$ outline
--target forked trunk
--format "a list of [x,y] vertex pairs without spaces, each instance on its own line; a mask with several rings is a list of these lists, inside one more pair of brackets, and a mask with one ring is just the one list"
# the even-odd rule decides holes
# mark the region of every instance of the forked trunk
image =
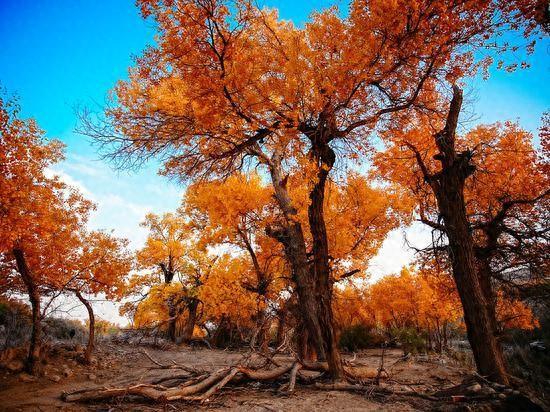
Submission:
[[286,180],[281,173],[280,162],[278,158],[271,159],[270,171],[276,199],[285,217],[286,224],[282,227],[275,229],[271,228],[267,233],[281,242],[284,246],[286,256],[290,263],[295,283],[302,321],[308,332],[308,340],[313,344],[317,356],[321,359],[326,360],[329,366],[329,372],[333,379],[342,379],[344,375],[343,367],[337,345],[332,312],[332,283],[330,277],[328,246],[323,206],[326,180],[335,160],[335,154],[326,143],[318,148],[313,141],[314,158],[322,159],[317,178],[310,194],[311,205],[308,210],[308,214],[313,242],[313,261],[311,265],[307,258],[307,251],[302,227],[296,216],[297,212],[292,203],[286,188]]
[[23,250],[18,248],[13,249],[13,254],[16,260],[17,268],[26,287],[31,305],[32,311],[32,329],[29,350],[26,362],[25,368],[28,373],[33,374],[37,373],[40,359],[41,339],[42,327],[41,323],[40,302],[40,295],[38,287],[36,284],[28,267]]
[[75,294],[80,301],[86,308],[89,318],[89,334],[85,352],[84,356],[84,360],[88,365],[91,361],[93,352],[95,345],[95,318],[92,305],[87,299],[85,299],[79,291],[75,291]]
[[474,244],[466,212],[464,193],[465,180],[476,170],[470,162],[471,154],[468,150],[457,154],[455,147],[455,136],[462,100],[462,91],[455,86],[454,93],[445,128],[434,137],[440,152],[436,157],[442,164],[441,172],[425,176],[434,191],[449,243],[449,253],[453,275],[462,304],[467,332],[479,373],[492,380],[504,383],[508,382],[502,352],[494,332],[492,319],[488,312],[488,305],[479,280],[474,252]]
[[270,172],[275,193],[275,197],[285,217],[284,225],[267,228],[267,234],[281,242],[284,247],[286,256],[290,264],[293,278],[296,285],[296,294],[302,322],[308,330],[319,357],[326,359],[322,331],[318,313],[321,307],[316,295],[316,285],[309,268],[303,231],[300,223],[297,218],[297,211],[294,207],[286,188],[286,180],[282,175],[279,157],[275,157],[270,165]]

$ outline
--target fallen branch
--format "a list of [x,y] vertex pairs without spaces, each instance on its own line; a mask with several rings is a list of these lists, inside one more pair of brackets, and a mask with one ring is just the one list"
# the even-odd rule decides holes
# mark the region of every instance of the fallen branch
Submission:
[[441,399],[424,393],[416,392],[411,390],[403,391],[396,391],[376,385],[370,385],[352,384],[345,382],[336,382],[331,384],[315,383],[315,388],[319,389],[337,391],[344,391],[353,392],[368,393],[371,395],[388,395],[413,396],[432,401],[441,401]]
[[[188,374],[177,374],[160,378],[148,384],[133,385],[125,387],[109,388],[103,387],[81,390],[75,392],[62,394],[62,398],[68,402],[85,402],[96,401],[133,396],[138,396],[156,402],[167,402],[179,400],[205,402],[227,385],[250,381],[275,381],[288,375],[288,392],[294,392],[297,378],[308,383],[312,383],[324,376],[329,366],[324,362],[302,362],[296,361],[278,366],[268,370],[266,364],[261,368],[255,368],[248,366],[247,357],[242,358],[238,364],[209,373],[174,363],[173,365],[165,365],[151,357],[147,352],[142,351],[157,368],[171,370],[182,369],[189,372]],[[362,391],[372,388],[362,384],[341,383],[321,386],[315,386],[324,389]],[[321,372],[315,376],[307,377],[301,375],[300,371]],[[350,368],[346,368],[346,374],[356,379]],[[169,386],[163,386],[159,383],[163,383]],[[382,393],[380,387],[377,393]]]
[[180,369],[195,375],[201,374],[205,374],[203,373],[206,371],[184,365],[178,364],[172,360],[172,364],[166,365],[159,362],[152,357],[144,348],[141,352],[143,354],[153,363],[158,367],[152,369]]

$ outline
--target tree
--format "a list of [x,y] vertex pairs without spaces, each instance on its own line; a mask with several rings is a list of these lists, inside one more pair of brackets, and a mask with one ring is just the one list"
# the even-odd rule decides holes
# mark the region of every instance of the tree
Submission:
[[[189,187],[182,205],[184,212],[189,218],[191,225],[206,245],[212,247],[225,245],[235,247],[236,251],[247,254],[254,276],[235,280],[243,287],[257,296],[256,330],[251,343],[253,347],[257,339],[263,349],[267,349],[269,321],[266,311],[268,303],[276,299],[281,287],[281,277],[286,265],[279,244],[265,234],[265,229],[273,218],[272,192],[261,181],[257,174],[249,175],[234,175],[223,181],[200,182]],[[239,270],[244,276],[250,271]]]
[[[506,380],[500,346],[497,341],[498,327],[496,311],[497,297],[493,284],[513,285],[511,278],[519,276],[524,286],[529,276],[540,279],[540,274],[547,265],[547,209],[548,181],[543,160],[532,147],[530,135],[511,123],[477,127],[462,137],[455,134],[461,103],[461,92],[456,87],[445,127],[434,134],[433,119],[422,118],[411,121],[409,128],[388,130],[388,149],[378,156],[377,163],[381,174],[394,182],[400,182],[409,189],[418,205],[419,219],[444,236],[447,243],[433,245],[428,252],[448,252],[453,272],[462,301],[471,306],[469,310],[465,308],[466,323],[469,333],[474,351],[479,371],[500,380]],[[493,356],[485,352],[491,345],[481,345],[487,339],[474,336],[479,331],[493,336],[494,350]],[[470,285],[461,292],[460,282]],[[484,305],[484,310],[480,312],[479,305]],[[479,320],[476,315],[485,312]],[[469,290],[472,285],[476,291]]]
[[84,361],[90,364],[95,344],[95,333],[96,325],[92,304],[85,296],[103,294],[109,299],[119,299],[124,290],[126,277],[132,268],[133,258],[127,249],[128,240],[117,238],[107,232],[95,231],[89,232],[81,231],[79,241],[73,253],[66,257],[64,268],[66,279],[63,289],[72,292],[86,308],[88,315],[89,336],[84,356]]
[[32,332],[26,368],[31,373],[36,373],[40,354],[41,332],[41,295],[62,285],[65,256],[69,256],[78,241],[77,233],[86,221],[89,212],[93,206],[74,189],[64,184],[55,177],[48,177],[47,168],[62,158],[62,145],[57,141],[47,141],[42,132],[33,120],[24,120],[19,117],[19,108],[14,102],[0,99],[0,251],[2,262],[1,268],[3,277],[13,290],[23,291],[28,294],[32,308]]
[[[151,156],[162,156],[165,161],[164,173],[185,180],[203,177],[227,176],[257,161],[268,172],[280,213],[280,220],[267,231],[283,244],[296,284],[302,315],[320,357],[328,360],[333,378],[343,378],[343,370],[336,344],[332,310],[332,287],[324,207],[326,186],[339,154],[342,159],[368,154],[368,138],[380,123],[391,120],[394,114],[411,109],[434,109],[430,97],[440,80],[456,81],[461,76],[475,72],[479,65],[473,59],[473,50],[504,30],[519,14],[500,1],[421,2],[353,1],[348,18],[342,19],[335,8],[315,14],[303,30],[278,19],[275,11],[257,9],[247,1],[228,3],[209,0],[171,1],[144,0],[139,3],[144,17],[153,16],[159,28],[158,46],[149,48],[136,62],[128,81],[120,82],[115,90],[117,105],[106,111],[107,124],[86,122],[84,128],[126,165],[138,163]],[[302,224],[295,219],[298,211],[288,192],[287,177],[298,169],[307,181],[309,230],[313,238],[310,263]]]
[[200,244],[193,232],[185,216],[178,213],[167,213],[162,216],[148,214],[143,225],[149,229],[149,235],[145,246],[137,254],[137,260],[142,270],[131,278],[127,287],[127,294],[145,293],[137,303],[137,311],[133,317],[140,324],[168,324],[168,336],[173,341],[177,341],[177,329],[178,319],[187,310],[186,322],[182,329],[182,339],[185,343],[190,341],[197,321],[198,309],[200,304],[199,291],[217,259],[208,254],[204,246]]
[[[141,226],[148,228],[149,234],[144,247],[137,254],[137,261],[141,268],[151,271],[142,278],[142,283],[149,283],[149,287],[155,283],[155,278],[162,279],[165,285],[171,285],[176,275],[184,269],[186,258],[185,253],[187,249],[186,245],[188,233],[184,219],[174,213],[168,213],[161,216],[148,214]],[[175,295],[166,297],[166,302],[168,309],[168,336],[172,341],[176,342],[176,325],[179,312],[177,303],[178,297]]]
[[438,151],[433,158],[441,164],[436,170],[430,170],[424,162],[424,158],[418,148],[405,138],[402,143],[412,151],[421,171],[423,180],[428,184],[435,198],[441,223],[448,241],[448,247],[453,276],[463,305],[467,331],[479,372],[491,379],[502,382],[508,382],[501,350],[494,333],[494,324],[487,310],[486,298],[483,293],[476,268],[473,239],[466,212],[466,204],[464,196],[464,188],[467,178],[473,174],[475,167],[471,162],[472,154],[470,150],[458,151],[456,145],[456,130],[462,103],[462,92],[456,85],[453,90],[453,97],[444,127],[432,136]]

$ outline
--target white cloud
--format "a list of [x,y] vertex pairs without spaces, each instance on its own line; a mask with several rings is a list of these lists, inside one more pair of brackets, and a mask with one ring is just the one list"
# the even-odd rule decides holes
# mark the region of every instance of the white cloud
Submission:
[[391,232],[384,241],[377,255],[370,261],[369,270],[370,277],[369,281],[373,282],[388,274],[398,273],[402,267],[411,263],[414,258],[415,253],[411,246],[418,248],[422,248],[428,246],[431,240],[431,234],[430,230],[420,223],[416,223],[409,227],[404,229],[397,229]]
[[45,174],[48,178],[52,178],[56,176],[63,182],[70,186],[79,190],[88,200],[95,201],[94,195],[92,193],[83,183],[75,179],[63,170],[47,168],[46,167]]

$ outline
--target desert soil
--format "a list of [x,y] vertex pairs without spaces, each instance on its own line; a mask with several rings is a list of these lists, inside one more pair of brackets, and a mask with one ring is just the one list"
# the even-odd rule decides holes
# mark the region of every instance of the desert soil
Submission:
[[[59,355],[49,360],[45,368],[45,376],[26,382],[25,376],[4,371],[0,371],[0,411],[146,411],[161,410],[172,411],[203,410],[215,411],[228,410],[251,411],[408,411],[433,409],[434,405],[422,398],[397,396],[373,397],[366,394],[320,390],[297,385],[295,393],[289,394],[279,391],[279,384],[249,385],[226,388],[204,405],[190,404],[178,402],[167,405],[157,405],[134,399],[126,399],[97,404],[74,404],[61,401],[61,393],[98,386],[113,387],[148,382],[178,371],[151,369],[154,365],[141,351],[145,348],[125,345],[103,344],[96,351],[97,364],[89,367],[83,366],[69,357]],[[387,386],[398,385],[420,392],[430,392],[458,384],[470,371],[455,364],[447,358],[435,357],[417,357],[412,360],[402,360],[402,351],[389,349],[385,354],[385,366],[391,379],[386,379],[383,384]],[[147,352],[155,359],[165,364],[172,362],[213,370],[238,362],[243,353],[228,351],[182,347],[162,350],[146,348]],[[376,370],[380,362],[380,350],[369,350],[358,353],[353,363],[361,368]]]

